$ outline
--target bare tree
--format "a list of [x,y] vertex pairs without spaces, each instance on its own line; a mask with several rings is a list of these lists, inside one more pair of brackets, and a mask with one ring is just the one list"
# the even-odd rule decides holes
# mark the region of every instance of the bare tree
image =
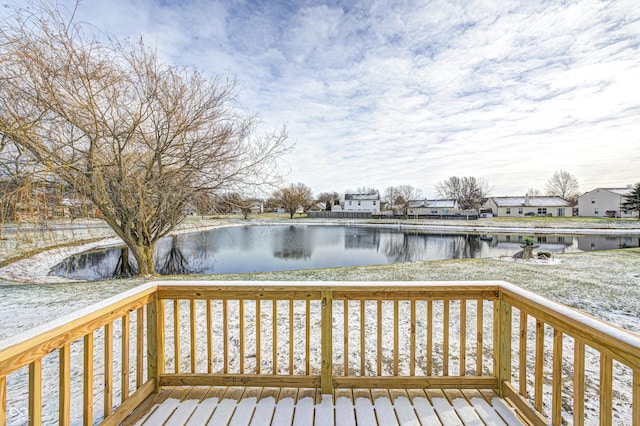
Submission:
[[391,186],[386,188],[384,194],[384,199],[391,204],[392,208],[398,208],[402,210],[404,218],[407,219],[410,205],[410,202],[419,199],[422,195],[422,191],[408,184],[404,184],[397,186]]
[[104,43],[85,35],[84,29],[58,10],[42,8],[15,10],[15,17],[0,22],[0,135],[36,164],[31,173],[56,177],[101,211],[105,221],[129,247],[137,263],[140,275],[155,274],[153,255],[155,243],[184,220],[186,207],[200,194],[221,191],[239,191],[248,186],[276,182],[279,177],[277,159],[289,149],[285,129],[258,137],[254,136],[257,126],[256,118],[244,116],[233,108],[235,86],[233,82],[211,78],[193,69],[166,65],[142,41],[126,43]]
[[538,189],[533,187],[528,189],[526,194],[530,195],[528,196],[536,197],[541,195],[541,191]]
[[561,197],[571,203],[575,203],[580,194],[579,193],[579,183],[576,177],[568,171],[560,170],[555,172],[551,178],[547,182],[545,188],[548,195]]
[[463,210],[474,209],[479,209],[482,204],[482,200],[490,193],[490,188],[488,183],[485,179],[472,177],[460,177],[454,176],[439,182],[435,186],[437,193],[442,197],[454,199],[457,201],[459,208]]
[[326,192],[320,193],[317,197],[318,201],[325,204],[326,208],[327,211],[331,210],[332,206],[336,204],[335,203],[339,202],[340,196],[337,192],[333,191],[335,192]]
[[273,197],[290,215],[291,220],[300,207],[304,209],[311,205],[313,198],[311,188],[302,183],[293,183],[288,186],[277,190],[273,195]]

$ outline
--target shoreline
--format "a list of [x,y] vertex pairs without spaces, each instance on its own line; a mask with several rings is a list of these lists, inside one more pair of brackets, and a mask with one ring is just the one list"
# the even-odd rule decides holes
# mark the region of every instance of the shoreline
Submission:
[[[539,234],[548,235],[552,234],[575,235],[640,235],[640,222],[628,222],[635,227],[592,227],[538,226],[537,220],[527,227],[521,221],[515,221],[511,226],[503,224],[497,225],[487,224],[494,219],[485,219],[481,224],[461,224],[450,221],[434,224],[435,220],[416,220],[408,223],[404,220],[391,221],[387,220],[373,221],[369,219],[317,219],[299,218],[295,219],[269,218],[249,218],[248,220],[236,219],[219,219],[210,224],[205,224],[201,221],[191,226],[187,223],[182,227],[171,232],[169,236],[226,227],[290,225],[315,226],[346,226],[412,229],[458,233],[500,233]],[[49,270],[68,257],[87,251],[111,247],[123,244],[119,237],[106,237],[99,241],[50,248],[27,258],[17,260],[0,268],[0,280],[5,280],[13,284],[34,284],[79,283],[84,281],[49,275]],[[566,225],[568,221],[556,220],[558,225]]]

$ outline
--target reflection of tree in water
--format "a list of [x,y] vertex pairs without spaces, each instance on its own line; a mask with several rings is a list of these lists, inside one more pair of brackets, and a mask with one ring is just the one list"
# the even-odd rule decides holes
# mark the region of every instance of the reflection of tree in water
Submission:
[[453,242],[451,246],[450,258],[453,259],[473,258],[481,249],[481,241],[479,235],[473,235],[468,234],[464,235],[457,235],[452,237]]
[[307,242],[304,230],[293,226],[291,226],[284,231],[278,242],[274,238],[273,247],[273,255],[275,258],[288,259],[309,259],[311,256],[313,251],[311,246]]
[[389,239],[385,246],[384,251],[387,257],[391,259],[395,262],[408,262],[418,260],[421,258],[420,253],[427,249],[427,236],[416,233],[411,234],[406,232],[395,234],[391,234]]
[[177,237],[173,235],[172,239],[172,243],[170,248],[166,255],[161,257],[158,255],[156,262],[156,271],[163,275],[174,275],[187,274],[191,272],[189,265],[178,244]]
[[139,274],[136,266],[130,262],[129,255],[129,251],[128,247],[123,247],[120,251],[120,255],[113,274],[113,278],[126,278]]

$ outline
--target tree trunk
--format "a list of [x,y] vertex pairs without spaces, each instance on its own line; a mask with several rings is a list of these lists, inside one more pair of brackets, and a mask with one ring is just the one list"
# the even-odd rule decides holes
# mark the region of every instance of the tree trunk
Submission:
[[155,271],[154,260],[153,256],[154,252],[154,243],[150,246],[145,246],[129,245],[132,251],[132,253],[138,265],[138,271],[140,276],[148,276],[157,275]]

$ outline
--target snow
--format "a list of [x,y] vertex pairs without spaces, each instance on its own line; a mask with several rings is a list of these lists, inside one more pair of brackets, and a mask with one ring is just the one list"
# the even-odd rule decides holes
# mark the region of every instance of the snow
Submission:
[[315,406],[315,417],[314,426],[334,426],[334,409],[331,395],[322,395],[321,403]]
[[508,425],[523,425],[517,417],[514,409],[506,405],[501,399],[497,398],[492,398],[492,404],[495,411],[505,420]]
[[209,419],[216,408],[218,404],[218,398],[215,397],[206,399],[200,403],[189,419],[189,422],[184,426],[199,426],[206,423],[205,422]]
[[236,411],[230,424],[230,426],[246,426],[251,419],[253,413],[256,406],[256,398],[254,397],[242,399],[237,405]]
[[379,425],[387,426],[391,426],[398,425],[394,409],[389,398],[383,397],[379,398],[376,398],[374,402],[374,409],[376,414],[377,420]]
[[360,397],[356,399],[355,405],[355,409],[357,421],[358,424],[369,425],[376,424],[376,419],[374,410],[371,401],[367,398]]
[[404,397],[400,397],[395,400],[394,404],[399,422],[401,426],[420,426],[420,423],[413,408],[413,407],[408,399]]
[[291,426],[293,419],[293,415],[295,406],[293,398],[284,398],[278,402],[273,419],[271,425],[276,426]]
[[226,424],[228,423],[236,408],[236,401],[231,399],[223,399],[216,407],[214,411],[212,416],[207,424],[212,426]]
[[256,405],[255,411],[252,420],[250,424],[252,426],[270,426],[272,418],[275,410],[276,404],[275,398],[271,397],[261,399]]
[[435,411],[433,407],[426,398],[422,397],[417,398],[413,399],[413,404],[416,412],[420,421],[424,425],[439,425],[440,422]]
[[307,426],[313,424],[314,414],[314,400],[310,397],[305,397],[298,400],[295,409],[295,413],[293,422],[293,426]]
[[433,398],[432,403],[435,411],[441,420],[444,425],[451,426],[463,426],[459,418],[454,411],[448,402],[445,398]]
[[353,403],[351,399],[344,397],[339,397],[336,401],[335,408],[336,426],[356,426],[355,419],[355,411]]
[[495,412],[485,399],[477,397],[471,398],[471,403],[475,410],[480,416],[484,422],[488,426],[506,426],[506,425],[502,418]]

